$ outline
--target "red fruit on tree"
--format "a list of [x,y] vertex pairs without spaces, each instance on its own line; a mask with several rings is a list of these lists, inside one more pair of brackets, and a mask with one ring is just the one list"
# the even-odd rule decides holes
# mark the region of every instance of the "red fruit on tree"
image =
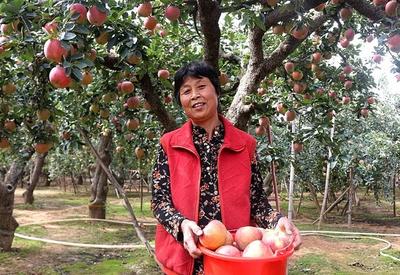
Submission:
[[306,38],[308,34],[308,27],[304,25],[300,25],[302,26],[297,26],[292,32],[292,36],[296,38],[298,40],[302,40]]
[[104,23],[107,19],[107,12],[105,11],[100,10],[97,6],[92,6],[87,13],[87,19],[91,25],[100,26],[104,24]]
[[347,21],[352,15],[352,9],[347,7],[345,7],[340,10],[339,14],[343,21]]
[[292,121],[296,118],[296,114],[295,112],[290,110],[291,111],[287,111],[285,114],[285,120],[288,121]]
[[320,52],[316,52],[312,54],[312,62],[314,63],[318,63],[322,60],[321,59],[322,56]]
[[343,37],[343,38],[340,39],[340,43],[341,47],[346,48],[349,46],[350,42],[350,41]]
[[77,20],[75,21],[79,24],[81,24],[85,23],[87,16],[87,10],[85,6],[79,3],[75,3],[71,5],[69,9],[72,15],[77,14],[79,14],[79,16]]
[[313,9],[316,11],[323,11],[323,10],[325,7],[325,3],[322,3],[320,4]]
[[288,73],[292,73],[294,70],[295,64],[292,62],[286,62],[284,65],[285,71]]
[[331,90],[328,92],[328,96],[332,98],[336,98],[337,95],[336,92],[335,92]]
[[370,105],[375,103],[375,98],[373,97],[368,97],[367,99],[367,103],[370,104]]
[[11,146],[10,145],[10,144],[7,138],[3,137],[0,137],[0,149],[5,149]]
[[354,38],[355,34],[353,29],[351,28],[347,29],[344,33],[344,37],[349,41],[352,41]]
[[134,90],[134,84],[130,81],[123,81],[120,86],[121,91],[127,94],[132,93]]
[[11,83],[6,83],[2,85],[2,91],[5,95],[9,95],[13,94],[16,90],[16,88],[15,84]]
[[374,38],[373,35],[369,35],[366,37],[366,41],[370,43],[371,42],[372,42]]
[[351,99],[350,98],[349,96],[343,96],[342,101],[342,103],[347,105],[348,104],[349,104]]
[[344,84],[344,88],[348,90],[349,89],[351,89],[353,84],[351,80],[346,80]]
[[151,31],[154,30],[157,24],[157,19],[153,16],[149,16],[145,19],[144,23],[144,27],[149,30]]
[[128,119],[127,123],[126,121],[126,126],[128,130],[135,130],[139,127],[140,123],[139,119],[135,118],[131,118],[133,119]]
[[46,58],[57,63],[60,63],[62,58],[67,52],[62,46],[60,40],[56,39],[49,39],[51,40],[47,40],[44,46],[44,54]]
[[296,153],[298,153],[302,151],[303,151],[303,144],[299,142],[294,142],[292,146],[293,147],[293,151]]
[[388,46],[390,50],[397,53],[400,52],[400,34],[395,34],[391,36],[390,36],[387,42]]
[[12,120],[7,120],[9,119],[5,120],[4,125],[4,129],[5,129],[10,133],[14,132],[16,128],[16,123]]
[[387,16],[393,17],[397,16],[397,10],[398,4],[396,0],[390,0],[385,6],[385,12]]
[[49,79],[52,85],[57,88],[65,88],[69,86],[71,82],[71,78],[66,74],[65,68],[64,68],[59,65],[55,66],[50,72],[49,77]]
[[303,77],[303,73],[300,71],[293,71],[291,77],[292,75],[293,80],[296,80],[297,81],[302,79]]
[[129,97],[126,102],[127,103],[127,107],[130,109],[134,109],[139,107],[140,105],[140,101],[139,97],[135,96],[131,97]]
[[158,77],[162,79],[166,79],[165,80],[169,78],[170,76],[170,75],[169,71],[165,69],[162,69],[158,71]]
[[360,111],[360,113],[362,116],[366,118],[367,116],[368,118],[369,110],[366,108],[362,108]]
[[343,67],[343,73],[346,74],[350,74],[352,71],[352,67],[349,65],[347,65]]
[[169,94],[167,95],[165,95],[164,99],[164,103],[167,104],[171,103],[173,101],[173,97]]
[[270,123],[270,122],[269,118],[265,116],[261,116],[259,119],[259,125],[262,126],[267,127]]
[[378,54],[374,54],[372,58],[374,62],[379,64],[382,60],[382,56]]
[[56,33],[58,29],[58,23],[53,20],[53,21],[46,23],[43,28],[48,34]]
[[176,21],[180,16],[180,9],[178,7],[171,5],[167,7],[165,11],[165,16],[168,20],[172,21]]
[[86,71],[82,73],[82,79],[80,83],[85,86],[86,86],[92,83],[93,79],[93,77],[91,73],[92,72]]
[[400,73],[395,76],[398,83],[399,81],[400,83]]
[[145,2],[141,4],[140,4],[137,10],[139,16],[143,17],[147,17],[151,15],[152,11],[152,4],[149,2]]
[[276,106],[276,110],[277,112],[282,114],[285,113],[286,110],[285,109],[284,104],[280,102],[281,103],[277,103]]

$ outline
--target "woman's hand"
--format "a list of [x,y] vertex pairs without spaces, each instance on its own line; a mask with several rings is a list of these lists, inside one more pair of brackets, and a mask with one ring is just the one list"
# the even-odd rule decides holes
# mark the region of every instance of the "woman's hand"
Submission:
[[290,235],[293,235],[293,245],[295,249],[298,249],[300,246],[302,242],[300,235],[300,233],[296,226],[285,217],[281,217],[278,221],[277,226],[277,228],[281,228],[287,231],[285,232]]
[[183,234],[183,241],[184,247],[189,253],[193,258],[197,258],[202,254],[200,250],[197,246],[198,237],[202,235],[203,233],[200,227],[193,221],[186,219],[182,221],[181,226],[181,230]]

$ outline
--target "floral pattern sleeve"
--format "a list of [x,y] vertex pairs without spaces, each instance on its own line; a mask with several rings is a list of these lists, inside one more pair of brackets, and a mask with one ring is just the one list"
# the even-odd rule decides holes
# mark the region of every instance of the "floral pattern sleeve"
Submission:
[[275,228],[278,221],[283,215],[279,212],[274,210],[271,206],[268,201],[267,195],[263,188],[263,181],[259,167],[258,162],[258,155],[256,155],[253,160],[251,166],[252,171],[251,192],[251,214],[257,225],[264,228]]
[[153,181],[152,188],[152,197],[151,206],[153,213],[155,217],[158,221],[165,229],[169,233],[178,241],[182,241],[182,235],[180,232],[180,226],[181,222],[185,219],[173,206],[170,188],[170,177],[168,161],[167,156],[164,150],[161,145],[159,147],[157,160],[154,167],[152,177]]

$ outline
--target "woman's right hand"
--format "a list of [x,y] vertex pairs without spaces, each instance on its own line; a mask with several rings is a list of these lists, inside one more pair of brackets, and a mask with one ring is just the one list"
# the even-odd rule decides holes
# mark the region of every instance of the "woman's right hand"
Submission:
[[203,233],[200,227],[193,221],[186,219],[182,221],[181,226],[181,231],[183,235],[183,241],[184,247],[189,253],[193,258],[198,258],[202,254],[200,250],[197,246],[198,237],[202,235]]

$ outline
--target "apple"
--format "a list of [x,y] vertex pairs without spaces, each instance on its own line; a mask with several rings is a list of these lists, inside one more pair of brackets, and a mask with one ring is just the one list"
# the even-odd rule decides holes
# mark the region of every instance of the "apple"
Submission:
[[0,149],[5,149],[10,147],[11,146],[7,138],[5,137],[0,137]]
[[215,250],[216,253],[227,256],[236,257],[240,257],[241,255],[241,251],[239,249],[232,245],[224,245]]
[[373,97],[368,97],[367,99],[367,103],[370,104],[370,105],[375,103],[375,98]]
[[93,79],[93,77],[91,73],[92,72],[86,71],[82,73],[82,79],[80,83],[85,86],[86,86],[92,83]]
[[128,94],[133,92],[135,87],[134,88],[134,84],[130,81],[123,81],[120,86],[121,91],[124,93]]
[[100,26],[104,24],[104,23],[107,19],[107,12],[105,11],[100,10],[97,6],[94,6],[90,7],[88,12],[87,13],[87,19],[91,25]]
[[71,79],[66,73],[65,68],[64,68],[59,65],[55,66],[50,72],[49,77],[50,82],[54,87],[59,88],[64,88],[68,87],[71,83]]
[[344,33],[344,36],[348,41],[352,41],[354,39],[355,33],[353,29],[351,28],[347,29]]
[[369,114],[369,110],[367,108],[363,108],[360,110],[360,114],[364,117],[367,118]]
[[127,103],[127,107],[130,109],[135,109],[139,107],[140,105],[140,101],[139,97],[135,96],[131,97],[129,97],[126,102]]
[[57,32],[58,28],[58,23],[53,20],[53,21],[46,23],[43,28],[48,34],[52,34]]
[[380,64],[382,60],[382,56],[378,54],[374,54],[372,58],[372,59],[374,62],[379,64],[379,62]]
[[176,21],[180,16],[180,9],[178,7],[171,5],[167,7],[165,11],[165,16],[168,20],[172,21]]
[[398,4],[396,0],[392,0],[388,2],[385,6],[385,12],[387,16],[391,17],[395,17],[397,14],[397,8]]
[[5,95],[9,95],[13,94],[16,90],[16,88],[15,84],[8,82],[10,83],[6,83],[2,85],[2,91]]
[[139,119],[135,118],[131,118],[133,119],[128,119],[127,123],[126,121],[126,126],[128,130],[135,130],[139,127],[140,123]]
[[145,19],[144,23],[144,27],[149,30],[151,31],[154,30],[157,24],[157,19],[153,16],[149,16]]
[[387,43],[390,50],[397,53],[400,52],[400,34],[395,34],[391,36],[388,39]]
[[290,110],[286,112],[285,115],[285,120],[288,121],[293,121],[296,117],[296,113],[294,111]]
[[220,247],[225,244],[227,234],[227,230],[225,226],[221,221],[217,220],[212,220],[204,227],[203,232],[203,233],[199,238],[200,243],[206,248],[213,250],[214,250]]
[[353,82],[350,80],[346,80],[344,84],[344,88],[347,90],[352,88]]
[[247,245],[243,252],[242,257],[246,257],[250,258],[257,257],[269,257],[273,256],[273,253],[270,247],[260,240],[255,240],[253,241]]
[[347,7],[343,8],[339,11],[339,14],[343,21],[347,21],[352,15],[352,9]]
[[281,103],[277,103],[276,106],[276,110],[277,112],[282,114],[286,112],[286,110],[283,103],[279,102]]
[[42,121],[47,121],[50,117],[51,113],[48,109],[44,108],[37,111],[37,118]]
[[343,73],[348,75],[349,74],[352,72],[352,67],[349,65],[347,65],[343,67]]
[[298,142],[294,142],[292,146],[293,150],[295,153],[299,153],[299,152],[303,151],[303,144]]
[[316,52],[312,54],[312,59],[313,63],[318,63],[322,60],[321,59],[322,56],[320,52]]
[[345,38],[341,38],[339,44],[340,42],[341,47],[343,48],[347,48],[349,46],[350,42],[350,41]]
[[151,15],[152,11],[152,6],[151,2],[145,2],[141,4],[140,4],[137,10],[138,15],[142,17],[147,17]]
[[73,15],[75,14],[79,14],[79,16],[76,20],[76,21],[78,24],[82,24],[85,23],[87,15],[87,10],[85,6],[79,3],[75,3],[71,5],[69,9],[71,14]]
[[300,26],[297,26],[292,32],[292,36],[298,40],[302,40],[306,38],[308,34],[308,27],[304,25]]
[[295,65],[293,62],[286,62],[284,65],[285,71],[288,73],[292,73],[294,71]]
[[47,40],[44,46],[44,54],[46,58],[57,63],[60,63],[63,56],[64,55],[66,54],[66,50],[62,47],[61,41],[57,39],[49,39],[51,40]]
[[170,75],[169,71],[165,69],[161,69],[160,71],[159,69],[157,76],[158,74],[158,77],[165,80],[169,78],[170,76]]
[[10,133],[14,132],[16,128],[16,123],[12,120],[7,120],[9,119],[5,120],[4,125],[4,129],[8,131]]
[[257,227],[251,226],[243,226],[245,227],[240,227],[236,232],[235,237],[235,241],[239,249],[243,250],[252,242],[256,240],[261,240],[262,238],[262,233]]
[[303,73],[300,71],[293,71],[291,75],[293,79],[297,81],[302,79],[303,77]]
[[348,104],[349,104],[351,99],[350,98],[349,96],[343,96],[342,101],[342,103],[347,105]]

